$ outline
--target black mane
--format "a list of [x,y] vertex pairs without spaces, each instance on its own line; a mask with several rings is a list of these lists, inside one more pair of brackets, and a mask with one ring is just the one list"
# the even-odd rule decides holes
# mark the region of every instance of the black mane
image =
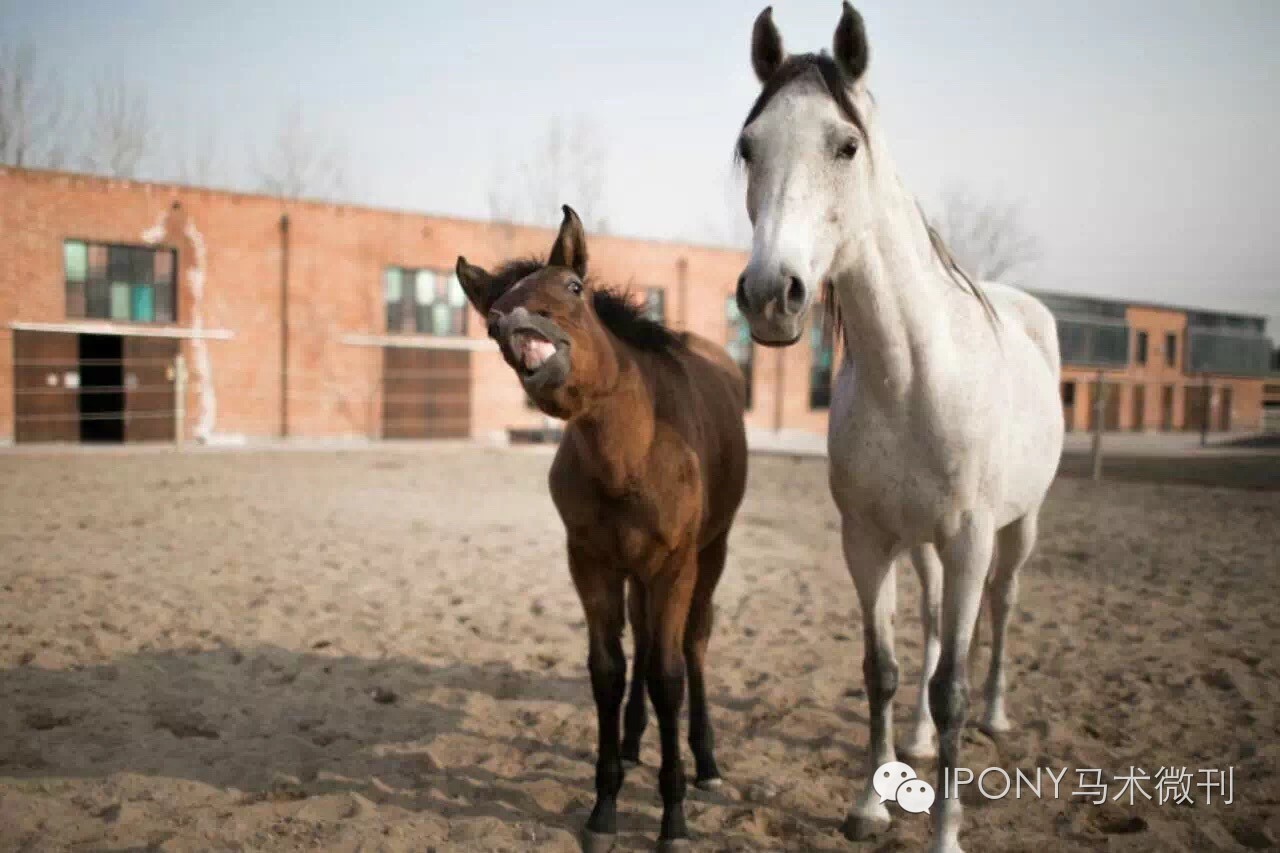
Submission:
[[620,339],[638,349],[650,351],[669,351],[683,345],[681,338],[663,324],[648,317],[643,313],[643,308],[635,302],[629,293],[608,287],[591,287],[592,305],[597,316],[603,324]]
[[[656,352],[670,351],[683,345],[680,336],[662,324],[646,316],[643,309],[628,292],[613,287],[601,286],[588,279],[586,283],[590,291],[592,306],[597,317],[604,326],[622,341],[640,350]],[[494,300],[524,278],[546,267],[546,261],[533,257],[507,261],[492,274],[492,295]]]

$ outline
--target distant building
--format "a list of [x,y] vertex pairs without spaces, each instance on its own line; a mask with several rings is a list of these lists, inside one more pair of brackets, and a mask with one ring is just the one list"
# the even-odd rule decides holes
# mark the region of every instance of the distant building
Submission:
[[[452,273],[457,254],[482,265],[549,250],[551,230],[56,172],[0,169],[0,441],[172,441],[179,430],[185,438],[356,437],[373,439],[486,436],[543,426],[463,297]],[[1262,391],[1271,351],[1262,318],[1040,293],[1058,317],[1064,358],[1063,411],[1070,429],[1088,427],[1092,386],[1101,370],[1105,389],[1104,424],[1114,429],[1197,429],[1206,412],[1212,429],[1258,429],[1262,423]],[[747,255],[735,250],[595,235],[590,241],[592,273],[601,280],[631,288],[654,317],[723,344],[749,377],[749,428],[824,433],[837,356],[816,315],[806,345],[770,350],[752,344],[732,295]]]
[[1092,402],[1101,377],[1103,429],[1112,430],[1200,430],[1206,418],[1211,431],[1256,430],[1262,427],[1262,391],[1273,349],[1262,317],[1141,302],[1131,302],[1057,293],[1035,292],[1056,316],[1063,362],[1062,396],[1067,429],[1091,429],[1095,415]]

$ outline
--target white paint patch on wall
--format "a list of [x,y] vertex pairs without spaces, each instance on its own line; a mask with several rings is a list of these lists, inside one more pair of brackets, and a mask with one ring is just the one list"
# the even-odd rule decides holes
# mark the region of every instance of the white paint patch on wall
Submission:
[[[193,358],[192,375],[197,383],[198,408],[194,434],[199,441],[208,442],[213,438],[217,415],[217,402],[208,341],[198,334],[190,340]],[[190,328],[199,333],[204,327],[202,311],[207,269],[206,243],[188,214],[185,235],[193,247],[194,257],[185,271],[186,288],[190,296]],[[162,214],[158,223],[142,233],[142,240],[149,245],[161,244],[167,234],[165,224],[170,212]]]

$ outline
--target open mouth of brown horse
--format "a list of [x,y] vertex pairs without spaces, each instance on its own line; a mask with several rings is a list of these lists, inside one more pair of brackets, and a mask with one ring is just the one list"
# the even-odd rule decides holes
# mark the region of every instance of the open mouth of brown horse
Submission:
[[509,359],[527,390],[531,392],[557,387],[569,377],[569,343],[563,336],[529,326],[522,326],[511,331],[506,341]]

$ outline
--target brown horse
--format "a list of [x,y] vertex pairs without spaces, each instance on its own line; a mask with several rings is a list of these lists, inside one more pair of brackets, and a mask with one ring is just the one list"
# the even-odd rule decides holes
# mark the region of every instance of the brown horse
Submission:
[[[712,624],[712,595],[725,564],[727,536],[745,490],[747,455],[743,421],[745,390],[742,373],[720,347],[691,334],[678,334],[644,317],[639,308],[619,292],[598,287],[587,279],[587,249],[582,223],[569,206],[548,261],[511,261],[492,274],[459,258],[456,269],[462,286],[531,399],[543,412],[568,421],[549,476],[552,498],[566,528],[569,567],[589,628],[588,666],[598,715],[597,799],[584,833],[584,847],[593,853],[611,848],[616,831],[616,798],[624,777],[624,762],[638,763],[641,736],[646,724],[645,683],[659,720],[662,760],[658,779],[664,807],[658,850],[680,850],[689,843],[683,805],[687,785],[680,751],[679,720],[687,672],[690,697],[690,743],[700,788],[720,785],[705,697],[704,661]],[[619,720],[626,686],[626,663],[621,638],[629,611],[636,654],[622,740]]]

